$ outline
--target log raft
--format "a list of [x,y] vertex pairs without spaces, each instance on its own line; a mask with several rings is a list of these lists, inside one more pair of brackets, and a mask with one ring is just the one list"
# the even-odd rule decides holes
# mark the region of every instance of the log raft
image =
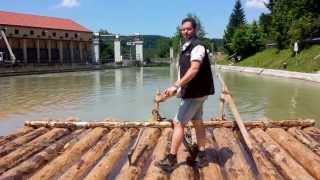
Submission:
[[[245,143],[235,122],[228,120],[215,120],[209,119],[204,122],[207,133],[207,140],[206,152],[210,162],[208,167],[201,168],[193,167],[185,163],[188,153],[183,146],[180,147],[178,159],[180,165],[170,175],[154,166],[155,161],[162,159],[169,150],[172,133],[172,123],[167,121],[157,122],[116,122],[104,121],[100,122],[40,121],[27,121],[24,127],[9,135],[0,137],[0,180],[11,179],[127,179],[245,179],[320,179],[320,142],[318,136],[320,128],[315,127],[315,121],[310,119],[302,119],[275,121],[244,121],[244,126],[248,132],[254,153],[247,148]],[[135,143],[138,133],[143,128],[142,134],[132,157],[133,164],[128,164],[128,152]],[[192,128],[192,123],[187,125]],[[251,154],[252,158],[247,157]]]

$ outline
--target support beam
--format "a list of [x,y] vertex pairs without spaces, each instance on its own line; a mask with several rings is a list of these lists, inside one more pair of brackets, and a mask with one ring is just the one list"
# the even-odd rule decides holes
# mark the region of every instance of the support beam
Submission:
[[71,58],[70,56],[71,60],[71,63],[75,62],[74,61],[74,54],[73,41],[70,41],[70,54]]
[[48,54],[48,62],[50,65],[52,57],[51,52],[51,40],[47,40],[47,44]]
[[82,42],[79,42],[79,48],[80,60],[81,64],[83,60],[83,55],[82,48],[83,50],[82,46]]
[[60,63],[63,63],[63,43],[60,39],[59,44],[59,55]]
[[36,45],[37,59],[37,63],[40,64],[40,40],[38,39],[36,39]]
[[122,63],[121,52],[120,40],[118,36],[117,35],[114,41],[114,55],[115,63]]
[[16,60],[16,58],[12,51],[10,44],[7,38],[6,37],[6,36],[3,30],[0,30],[1,36],[4,40],[10,55],[10,59],[12,64],[14,64]]
[[22,43],[23,53],[23,59],[25,64],[29,63],[28,62],[27,46],[27,39],[23,38],[25,39],[22,39]]

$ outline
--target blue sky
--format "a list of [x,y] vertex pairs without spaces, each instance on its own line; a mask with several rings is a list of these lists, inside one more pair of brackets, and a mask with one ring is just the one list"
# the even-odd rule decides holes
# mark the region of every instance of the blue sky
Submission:
[[[0,10],[34,14],[41,15],[68,18],[73,20],[83,25],[93,31],[97,31],[100,29],[107,29],[110,33],[131,34],[138,32],[142,34],[157,35],[172,36],[175,32],[181,20],[188,13],[196,14],[200,19],[207,33],[207,37],[214,38],[221,38],[226,25],[227,24],[235,2],[235,0],[147,0],[0,0]],[[245,10],[247,21],[250,22],[258,18],[261,13],[266,11],[262,3],[268,0],[241,0],[243,6]]]

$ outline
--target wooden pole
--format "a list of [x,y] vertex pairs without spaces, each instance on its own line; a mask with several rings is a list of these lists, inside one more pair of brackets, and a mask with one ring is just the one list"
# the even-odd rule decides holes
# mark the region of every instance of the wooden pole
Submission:
[[124,131],[120,129],[117,128],[112,130],[107,134],[105,134],[93,148],[92,148],[81,157],[80,161],[78,161],[69,168],[59,179],[64,180],[62,179],[69,180],[73,180],[82,179],[85,174],[87,174],[96,163],[113,144],[124,134]]
[[253,138],[257,141],[266,153],[269,158],[272,162],[277,168],[279,172],[283,175],[285,179],[292,179],[290,180],[299,179],[315,179],[299,164],[279,145],[265,132],[258,128],[257,128],[250,130],[250,134],[251,133]]
[[33,139],[34,139],[43,134],[49,131],[48,130],[48,129],[44,127],[41,127],[24,135],[17,138],[5,144],[0,147],[0,157],[1,157],[16,149],[18,147],[27,143]]
[[242,151],[241,150],[239,143],[236,139],[231,129],[227,128],[215,128],[213,131],[214,139],[216,140],[219,150],[218,148],[218,153],[220,164],[222,164],[223,165],[227,175],[228,179],[236,179],[247,180],[254,179],[252,172],[250,171],[250,167],[246,161],[246,160]]
[[67,129],[59,128],[55,128],[47,133],[35,139],[24,146],[19,148],[12,152],[1,158],[0,159],[0,174],[16,165],[17,164],[24,161],[25,160],[35,153],[49,146],[51,142],[53,142],[57,139],[71,132]]
[[98,127],[92,130],[84,137],[78,141],[78,142],[65,152],[47,164],[33,175],[30,179],[40,179],[44,180],[47,179],[51,179],[57,176],[62,173],[65,169],[65,168],[70,166],[73,162],[79,159],[85,151],[92,147],[101,137],[101,136],[107,132],[107,129]]
[[105,156],[98,162],[84,179],[87,180],[103,180],[107,179],[113,169],[123,154],[128,148],[130,144],[131,141],[133,140],[137,133],[137,129],[129,129],[122,137],[117,144],[115,144]]
[[51,160],[57,156],[64,150],[66,144],[71,140],[76,137],[85,130],[83,129],[79,129],[69,135],[67,135],[58,140],[42,151],[36,154],[30,158],[18,165],[7,171],[3,174],[0,177],[0,179],[27,179],[29,175],[33,173],[37,170],[43,165]]
[[9,135],[5,136],[0,136],[0,146],[10,141],[11,141],[16,138],[24,135],[34,130],[34,128],[33,127],[25,126],[19,129],[15,132]]
[[[144,127],[163,128],[172,128],[172,123],[168,121],[156,122],[117,122],[104,122],[106,121],[98,122],[71,122],[49,121],[26,121],[25,124],[26,126],[37,127],[49,127],[78,128],[93,128],[97,127],[112,128],[140,128]],[[259,121],[247,121],[243,123],[245,127],[252,128],[256,128],[256,127],[260,128],[283,127],[290,127],[301,126],[306,127],[315,125],[315,120],[309,119],[303,120],[294,120],[272,121],[267,122]],[[232,128],[237,127],[236,122],[230,121],[203,121],[203,126],[205,127],[218,128],[223,127]],[[192,123],[188,123],[185,127],[193,127]]]
[[271,128],[266,131],[276,142],[277,142],[298,162],[313,176],[317,179],[320,179],[320,156],[319,156],[314,153],[308,148],[284,130],[280,128]]
[[151,164],[146,173],[146,176],[143,178],[146,180],[151,180],[158,179],[165,180],[169,179],[169,178],[168,174],[162,172],[162,170],[155,166],[155,162],[164,158],[167,152],[170,147],[170,145],[172,134],[173,132],[171,128],[166,128],[162,130],[161,137],[160,137],[156,146],[153,152],[152,156],[153,162],[152,160]]
[[297,128],[298,127],[293,127],[289,129],[288,132],[297,139],[304,144],[309,147],[312,151],[320,156],[320,143],[318,142],[308,134],[302,130]]

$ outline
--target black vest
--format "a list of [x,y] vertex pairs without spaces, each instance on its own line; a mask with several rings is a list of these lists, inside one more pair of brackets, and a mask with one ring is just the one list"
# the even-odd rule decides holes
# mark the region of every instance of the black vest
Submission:
[[[214,86],[212,73],[211,68],[211,66],[207,52],[205,50],[205,56],[200,66],[200,68],[198,72],[194,78],[186,85],[181,88],[181,98],[196,98],[214,94]],[[181,52],[179,63],[180,69],[180,78],[182,78],[191,66],[191,53],[192,49],[198,45],[201,45],[201,43],[197,38],[193,38],[190,44],[185,50]]]

